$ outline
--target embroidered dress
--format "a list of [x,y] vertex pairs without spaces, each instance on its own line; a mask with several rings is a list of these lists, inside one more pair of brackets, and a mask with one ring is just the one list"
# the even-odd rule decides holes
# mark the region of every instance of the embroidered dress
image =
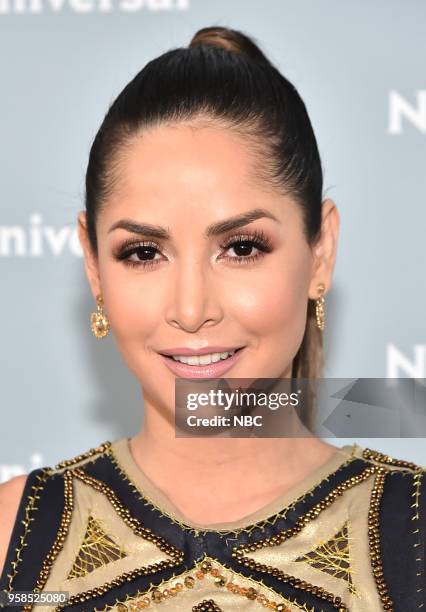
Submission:
[[54,610],[127,612],[135,610],[227,612],[262,610],[328,612],[426,611],[425,539],[426,535],[426,468],[407,461],[396,459],[356,444],[342,446],[328,461],[295,486],[261,509],[237,521],[204,525],[189,522],[161,491],[157,489],[134,461],[127,437],[107,443],[52,468],[40,468],[30,472],[19,507],[0,584],[7,591],[66,591],[69,599],[54,606],[27,604],[18,609],[45,612]]

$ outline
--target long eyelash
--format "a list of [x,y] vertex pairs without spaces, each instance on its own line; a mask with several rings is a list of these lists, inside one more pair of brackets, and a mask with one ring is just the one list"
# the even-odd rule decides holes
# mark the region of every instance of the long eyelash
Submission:
[[[253,230],[252,232],[248,232],[245,234],[236,234],[229,237],[225,244],[221,244],[222,249],[228,249],[232,246],[241,242],[251,242],[257,248],[261,251],[269,254],[272,250],[272,244],[268,236],[261,230]],[[242,259],[248,259],[252,256],[249,255],[248,257],[242,257]],[[236,257],[232,257],[232,259],[237,259]]]
[[[228,237],[227,242],[220,245],[222,249],[226,250],[240,243],[247,243],[251,244],[261,252],[254,255],[230,257],[225,258],[235,263],[240,264],[245,264],[250,263],[262,257],[267,253],[272,252],[272,244],[268,236],[261,230],[255,230],[242,234],[238,234]],[[157,265],[159,260],[154,259],[144,260],[137,262],[129,259],[139,248],[149,247],[159,252],[159,245],[153,242],[147,241],[140,241],[136,242],[132,239],[127,239],[120,247],[118,251],[114,255],[118,261],[123,261],[124,264],[133,267],[141,267],[145,269]]]
[[267,253],[272,252],[272,243],[268,236],[261,230],[254,230],[245,234],[239,234],[229,237],[226,243],[220,246],[225,249],[227,249],[240,243],[251,243],[261,252],[255,255],[231,257],[226,258],[238,264],[245,264],[250,263],[262,257]]
[[158,251],[159,249],[159,245],[153,242],[147,241],[135,241],[131,238],[126,240],[121,244],[119,250],[114,255],[116,259],[131,267],[139,267],[148,268],[158,264],[158,260],[146,260],[138,262],[130,260],[129,257],[135,253],[139,249],[148,247]]

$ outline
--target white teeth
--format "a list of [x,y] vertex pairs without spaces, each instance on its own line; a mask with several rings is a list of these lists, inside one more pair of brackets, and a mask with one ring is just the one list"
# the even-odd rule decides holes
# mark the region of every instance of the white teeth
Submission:
[[203,355],[185,356],[172,355],[174,360],[190,365],[208,365],[219,361],[227,358],[235,353],[235,350],[228,352],[207,354]]

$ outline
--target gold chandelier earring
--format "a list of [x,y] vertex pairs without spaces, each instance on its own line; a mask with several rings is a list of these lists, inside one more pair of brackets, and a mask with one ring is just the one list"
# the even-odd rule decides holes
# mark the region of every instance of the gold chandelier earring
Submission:
[[96,299],[97,305],[97,311],[91,314],[91,329],[93,333],[96,338],[101,338],[105,337],[108,333],[110,329],[110,324],[106,315],[103,310],[103,299],[101,294],[99,294]]
[[325,284],[321,283],[317,285],[317,289],[320,295],[316,300],[316,319],[317,327],[322,331],[324,330],[325,324],[324,296],[325,288]]

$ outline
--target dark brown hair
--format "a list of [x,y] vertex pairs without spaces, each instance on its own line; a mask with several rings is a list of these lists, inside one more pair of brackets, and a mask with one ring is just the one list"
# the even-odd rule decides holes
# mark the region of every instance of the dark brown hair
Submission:
[[[320,235],[323,180],[321,161],[312,126],[304,103],[293,84],[280,73],[251,38],[239,31],[217,26],[200,29],[194,36],[187,48],[172,49],[151,61],[127,84],[110,106],[91,147],[86,176],[86,204],[88,232],[93,253],[97,256],[96,218],[114,187],[120,152],[124,150],[130,139],[146,127],[164,122],[189,120],[207,116],[210,120],[221,122],[245,136],[259,161],[255,168],[263,180],[268,181],[272,188],[291,195],[300,207],[306,240],[311,246]],[[306,329],[303,340],[293,363],[293,378],[316,378],[320,376],[323,365],[322,333],[316,326],[313,300],[308,300]]]

